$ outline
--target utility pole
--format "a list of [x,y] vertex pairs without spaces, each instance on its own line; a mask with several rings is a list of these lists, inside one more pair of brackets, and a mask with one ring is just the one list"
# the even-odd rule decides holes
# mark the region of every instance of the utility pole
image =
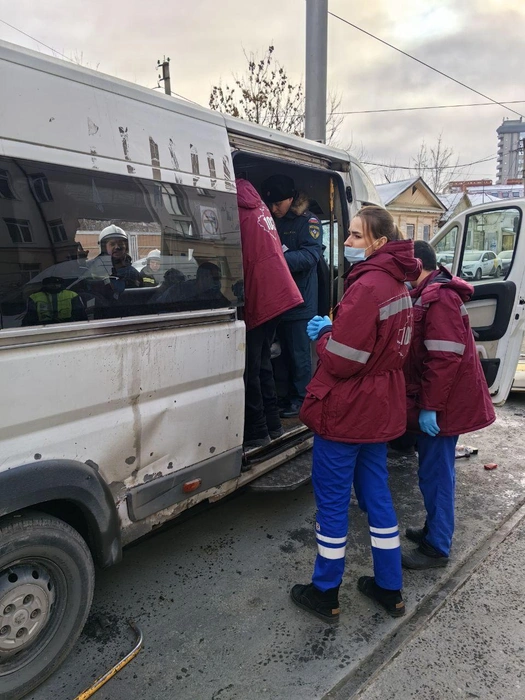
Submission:
[[164,90],[166,95],[171,95],[170,65],[170,57],[164,58],[163,62],[158,61],[157,68],[162,68],[162,78],[159,74],[159,81],[164,81]]
[[326,112],[327,90],[327,34],[328,12],[328,0],[306,0],[306,59],[305,82],[305,137],[314,140],[324,143],[326,142]]

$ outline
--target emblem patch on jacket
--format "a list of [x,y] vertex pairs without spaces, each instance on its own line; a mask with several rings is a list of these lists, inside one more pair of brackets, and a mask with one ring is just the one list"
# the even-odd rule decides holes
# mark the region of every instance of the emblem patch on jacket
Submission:
[[320,227],[316,220],[316,224],[314,224],[310,223],[309,228],[309,232],[312,238],[316,239],[319,238],[320,234]]

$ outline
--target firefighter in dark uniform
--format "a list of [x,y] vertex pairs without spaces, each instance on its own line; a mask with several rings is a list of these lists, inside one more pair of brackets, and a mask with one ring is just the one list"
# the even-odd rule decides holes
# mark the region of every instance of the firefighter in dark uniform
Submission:
[[285,418],[298,416],[312,373],[310,343],[306,330],[309,319],[318,313],[318,284],[317,267],[322,254],[321,222],[308,210],[309,200],[305,195],[296,191],[294,181],[286,175],[276,174],[266,179],[261,185],[262,195],[274,218],[286,261],[303,299],[304,303],[284,313],[278,329],[278,335],[281,345],[281,352],[288,371],[288,395],[285,400],[286,405],[280,415]]

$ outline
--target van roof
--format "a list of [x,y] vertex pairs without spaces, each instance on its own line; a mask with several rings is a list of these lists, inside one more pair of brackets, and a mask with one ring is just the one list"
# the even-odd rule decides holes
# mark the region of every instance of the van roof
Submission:
[[225,127],[229,132],[247,136],[268,142],[286,146],[339,161],[357,163],[356,159],[346,151],[300,137],[275,130],[226,115],[176,97],[166,95],[113,76],[53,57],[4,41],[0,41],[0,60],[24,66],[71,80],[181,114],[189,117]]

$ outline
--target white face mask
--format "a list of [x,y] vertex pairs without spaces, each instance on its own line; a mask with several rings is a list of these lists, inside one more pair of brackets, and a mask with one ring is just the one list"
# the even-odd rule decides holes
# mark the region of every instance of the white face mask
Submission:
[[362,248],[345,247],[344,252],[344,257],[352,264],[366,259],[366,249]]
[[367,258],[366,251],[373,247],[372,254],[380,248],[373,248],[374,242],[365,248],[359,248],[349,247],[345,246],[344,251],[344,257],[352,264],[359,262]]

